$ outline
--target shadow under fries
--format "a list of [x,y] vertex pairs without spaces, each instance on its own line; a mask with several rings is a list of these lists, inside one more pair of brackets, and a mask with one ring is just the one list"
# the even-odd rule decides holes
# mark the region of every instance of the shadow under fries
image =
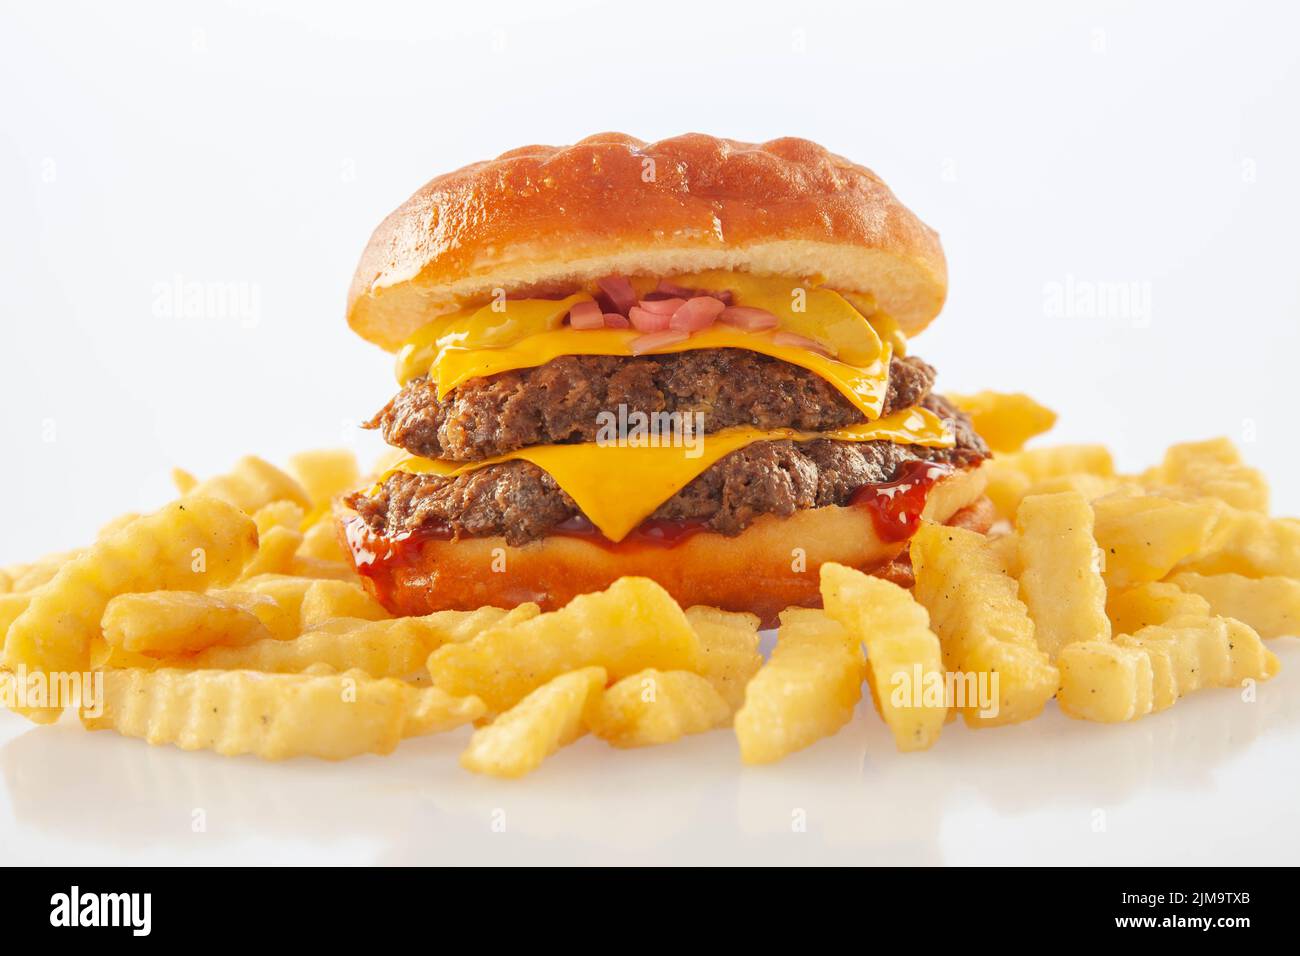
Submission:
[[470,730],[405,741],[391,757],[364,757],[335,764],[302,757],[277,764],[155,746],[102,731],[89,736],[69,718],[57,726],[24,730],[0,748],[0,776],[15,823],[68,862],[112,862],[121,852],[156,848],[158,862],[240,863],[247,848],[268,840],[281,849],[283,862],[502,864],[527,861],[640,863],[736,862],[955,863],[952,826],[979,827],[963,813],[1026,821],[1043,808],[1077,808],[1084,822],[1094,807],[1115,811],[1141,792],[1213,793],[1218,773],[1253,743],[1286,732],[1300,721],[1300,642],[1283,638],[1269,643],[1284,663],[1281,675],[1257,688],[1257,701],[1246,704],[1234,690],[1200,691],[1165,711],[1129,724],[1100,725],[1067,719],[1051,704],[1043,717],[1023,725],[975,731],[951,722],[931,751],[900,755],[866,699],[842,733],[771,766],[744,768],[729,730],[700,735],[664,747],[618,752],[589,737],[560,752],[524,781],[501,781],[466,773],[456,763]]

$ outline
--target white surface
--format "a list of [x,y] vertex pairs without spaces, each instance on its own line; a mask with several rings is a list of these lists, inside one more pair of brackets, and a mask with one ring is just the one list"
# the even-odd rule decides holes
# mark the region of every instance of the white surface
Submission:
[[[953,288],[945,316],[916,349],[941,369],[941,388],[1023,388],[1061,410],[1060,440],[1106,440],[1127,469],[1150,463],[1171,440],[1228,433],[1273,477],[1278,512],[1300,513],[1294,437],[1300,246],[1297,14],[1293,5],[1077,4],[976,5],[748,3],[725,15],[712,5],[532,3],[353,8],[325,4],[110,8],[5,4],[0,28],[0,288],[4,297],[0,441],[7,508],[0,564],[83,543],[111,516],[164,502],[173,463],[209,474],[247,450],[279,459],[300,448],[351,442],[368,455],[380,446],[354,427],[390,394],[390,360],[346,332],[341,305],[356,256],[375,222],[433,174],[526,142],[563,142],[610,127],[653,138],[694,128],[747,139],[803,134],[873,167],[945,238]],[[649,753],[613,753],[586,741],[520,785],[477,780],[453,767],[461,737],[409,743],[390,759],[260,766],[0,718],[0,858],[10,861],[782,860],[944,862],[1294,862],[1300,662],[1293,642],[1273,642],[1288,669],[1249,706],[1230,693],[1203,694],[1128,728],[1081,726],[1054,714],[1026,726],[977,734],[953,727],[930,754],[897,757],[873,717],[775,768],[741,772],[726,733]],[[231,282],[256,308],[176,314],[164,291],[179,277],[209,290]],[[1052,290],[1138,282],[1136,307],[1052,313]],[[807,833],[791,834],[792,812],[807,810]],[[206,810],[207,833],[190,832],[194,809]],[[493,809],[505,810],[505,833],[490,830]]]
[[741,768],[732,734],[722,731],[643,751],[616,751],[593,739],[583,739],[522,781],[500,781],[469,775],[456,764],[468,732],[405,742],[391,757],[370,757],[334,764],[305,759],[276,764],[154,747],[105,732],[87,734],[74,725],[30,729],[17,717],[0,718],[1,858],[16,863],[464,863],[604,863],[1119,864],[1294,864],[1300,854],[1296,822],[1296,742],[1300,737],[1300,646],[1274,641],[1285,670],[1248,705],[1232,691],[1207,691],[1183,700],[1173,709],[1128,725],[1102,726],[1069,720],[1054,709],[1034,723],[980,732],[951,724],[931,751],[900,755],[867,704],[841,734],[769,768]]

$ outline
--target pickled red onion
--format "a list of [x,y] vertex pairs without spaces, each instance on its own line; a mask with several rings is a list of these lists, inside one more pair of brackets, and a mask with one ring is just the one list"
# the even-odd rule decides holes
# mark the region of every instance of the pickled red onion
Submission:
[[604,316],[598,303],[591,301],[585,301],[573,306],[569,314],[569,324],[575,329],[585,330],[603,328],[605,324]]
[[764,309],[748,307],[727,306],[718,317],[718,321],[729,324],[746,331],[761,331],[777,327],[779,321],[776,315]]
[[669,325],[671,329],[689,332],[700,331],[713,325],[717,318],[726,308],[723,302],[710,296],[701,296],[689,300],[672,315]]

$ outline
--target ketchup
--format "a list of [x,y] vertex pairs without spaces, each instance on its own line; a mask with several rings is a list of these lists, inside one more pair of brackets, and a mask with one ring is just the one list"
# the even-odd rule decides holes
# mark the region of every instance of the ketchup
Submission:
[[916,460],[904,464],[899,471],[899,477],[887,483],[871,484],[862,487],[852,496],[851,505],[869,510],[877,533],[882,541],[895,542],[909,539],[918,529],[924,507],[931,489],[936,482],[953,471],[951,466]]

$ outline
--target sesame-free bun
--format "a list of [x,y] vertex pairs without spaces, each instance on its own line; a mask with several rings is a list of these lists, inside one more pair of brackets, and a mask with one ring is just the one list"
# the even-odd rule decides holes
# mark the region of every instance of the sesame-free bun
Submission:
[[946,265],[937,234],[906,209],[874,173],[807,140],[787,137],[755,145],[693,133],[649,144],[621,133],[602,133],[566,147],[527,146],[433,179],[378,225],[363,253],[348,295],[348,322],[359,335],[391,351],[435,317],[491,298],[499,288],[511,296],[562,292],[609,274],[669,276],[719,268],[794,277],[820,276],[824,284],[840,291],[870,294],[909,336],[920,331],[938,314],[947,293]]
[[[788,606],[821,606],[818,569],[828,560],[879,574],[907,547],[907,541],[882,541],[867,510],[858,507],[829,506],[795,512],[790,517],[762,516],[732,538],[713,532],[698,532],[673,545],[607,546],[578,536],[552,535],[515,548],[498,536],[455,539],[428,538],[393,564],[360,568],[366,588],[393,614],[420,615],[442,610],[471,610],[487,605],[510,607],[533,600],[545,610],[558,609],[580,594],[603,590],[624,574],[649,577],[661,584],[683,607],[700,604],[757,614],[765,627],[775,626],[779,612]],[[984,496],[985,476],[976,468],[942,479],[931,490],[923,513],[928,520],[986,531],[994,519],[991,502]]]

